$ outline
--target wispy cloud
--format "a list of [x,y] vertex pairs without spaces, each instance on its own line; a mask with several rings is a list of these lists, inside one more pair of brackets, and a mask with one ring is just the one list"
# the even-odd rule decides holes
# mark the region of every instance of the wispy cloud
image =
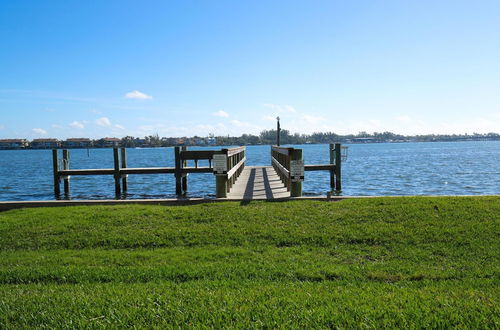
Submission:
[[106,117],[101,117],[95,121],[98,126],[105,127],[110,127],[112,125],[110,119]]
[[230,115],[226,112],[222,110],[220,110],[218,111],[213,113],[212,115],[215,116],[224,118],[228,118]]
[[125,127],[121,125],[117,124],[115,125],[114,126],[114,127],[121,130],[125,130]]
[[153,97],[137,90],[135,90],[125,94],[125,98],[130,99],[139,99],[141,100],[152,99]]
[[51,127],[57,129],[62,129],[63,127],[63,126],[56,124],[52,124]]
[[47,135],[47,131],[41,128],[34,128],[32,129],[33,133],[34,133],[38,135]]
[[264,106],[264,107],[272,109],[274,111],[279,114],[280,113],[295,113],[297,112],[295,108],[289,105],[285,105],[269,104],[270,103],[262,105]]
[[84,124],[80,122],[76,121],[74,121],[68,125],[72,128],[78,129],[82,129],[84,128]]

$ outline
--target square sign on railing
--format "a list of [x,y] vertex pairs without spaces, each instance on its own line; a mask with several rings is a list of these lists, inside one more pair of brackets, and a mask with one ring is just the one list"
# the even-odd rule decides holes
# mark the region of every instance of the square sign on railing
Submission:
[[304,181],[304,161],[302,160],[291,160],[290,163],[290,173],[291,181],[294,182],[299,182]]
[[227,174],[227,169],[228,171],[227,164],[227,156],[224,154],[214,154],[213,157],[213,171],[215,175],[223,175]]

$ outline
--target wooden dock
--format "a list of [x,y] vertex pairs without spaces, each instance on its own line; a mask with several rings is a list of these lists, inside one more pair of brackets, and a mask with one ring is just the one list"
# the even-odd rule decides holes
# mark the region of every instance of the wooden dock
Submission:
[[230,191],[227,195],[227,199],[250,200],[268,200],[286,198],[290,198],[290,192],[289,192],[272,166],[247,166],[244,169]]
[[[302,149],[288,147],[270,146],[270,166],[246,166],[246,147],[239,147],[216,150],[187,150],[187,147],[174,147],[174,153],[175,167],[159,167],[139,168],[127,167],[126,148],[113,148],[114,168],[88,169],[78,169],[70,168],[70,152],[67,148],[62,150],[62,159],[59,158],[59,152],[56,148],[52,151],[53,159],[53,169],[54,191],[56,199],[70,199],[70,176],[91,176],[108,175],[114,177],[116,199],[122,198],[122,192],[128,191],[128,176],[136,174],[175,174],[176,196],[185,196],[188,189],[188,174],[205,173],[214,173],[216,188],[216,197],[234,200],[269,200],[290,198],[302,196],[302,186],[305,171],[328,171],[330,175],[330,184],[332,191],[341,192],[341,144],[329,144],[329,151],[330,162],[326,164],[304,164]],[[61,180],[64,184],[64,197],[61,196]],[[200,161],[208,162],[208,166],[198,166]]]

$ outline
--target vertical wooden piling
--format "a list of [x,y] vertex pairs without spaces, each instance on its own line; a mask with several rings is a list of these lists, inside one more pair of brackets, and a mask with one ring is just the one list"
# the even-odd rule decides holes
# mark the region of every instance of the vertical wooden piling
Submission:
[[175,163],[175,172],[176,190],[176,194],[181,196],[182,192],[182,171],[181,169],[182,165],[180,155],[180,147],[175,147],[174,149]]
[[[121,168],[127,168],[127,167],[126,148],[121,148]],[[122,188],[125,193],[128,189],[128,176],[127,174],[123,174],[121,180],[122,178]]]
[[[216,197],[219,198],[226,198],[227,196],[228,191],[229,187],[228,181],[227,174],[216,174]],[[219,154],[224,154],[227,156],[228,151],[227,149],[223,149],[219,152],[216,153]],[[225,168],[229,169],[229,160],[227,160],[227,167]]]
[[[293,197],[298,197],[302,196],[302,181],[297,181],[299,182],[290,182],[290,196]],[[297,160],[302,160],[302,149],[293,149],[290,156],[290,161]],[[291,168],[290,165],[289,168]]]
[[341,191],[341,144],[337,143],[335,145],[335,190],[337,191]]
[[60,184],[59,169],[58,152],[57,148],[52,150],[53,164],[53,172],[54,186],[54,190],[55,198],[58,199],[60,198]]
[[[69,170],[69,165],[70,157],[69,150],[65,149],[63,151],[63,170]],[[70,177],[66,175],[66,176],[63,177],[64,189],[65,198],[68,198],[70,193]]]
[[[182,178],[182,186],[183,194],[185,194],[187,192],[188,188],[188,175],[187,173],[183,173]],[[187,161],[185,160],[183,161],[182,162],[182,166],[183,168],[187,167]],[[187,151],[187,147],[185,146],[184,145],[181,149],[181,151]]]
[[119,198],[121,194],[120,179],[120,168],[119,151],[117,147],[113,148],[114,162],[114,170],[115,190],[115,194],[117,198]]
[[[335,145],[331,143],[330,145],[329,143],[329,154],[330,164],[335,164],[335,155],[334,151]],[[335,188],[335,169],[332,169],[329,171],[330,175],[330,191],[333,191]]]

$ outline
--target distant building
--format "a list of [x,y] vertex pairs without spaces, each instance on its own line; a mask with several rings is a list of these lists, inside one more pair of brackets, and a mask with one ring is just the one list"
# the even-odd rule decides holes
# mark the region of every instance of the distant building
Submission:
[[63,142],[63,146],[66,148],[88,148],[92,147],[92,142],[90,139],[86,138],[70,138]]
[[56,139],[49,138],[45,138],[43,139],[35,139],[31,142],[30,147],[33,149],[52,149],[57,148],[60,146],[60,142]]
[[120,145],[121,141],[121,139],[117,138],[111,138],[107,137],[101,139],[97,142],[97,146],[104,148],[114,147],[118,147]]
[[0,149],[23,149],[29,146],[28,140],[24,139],[0,139]]

